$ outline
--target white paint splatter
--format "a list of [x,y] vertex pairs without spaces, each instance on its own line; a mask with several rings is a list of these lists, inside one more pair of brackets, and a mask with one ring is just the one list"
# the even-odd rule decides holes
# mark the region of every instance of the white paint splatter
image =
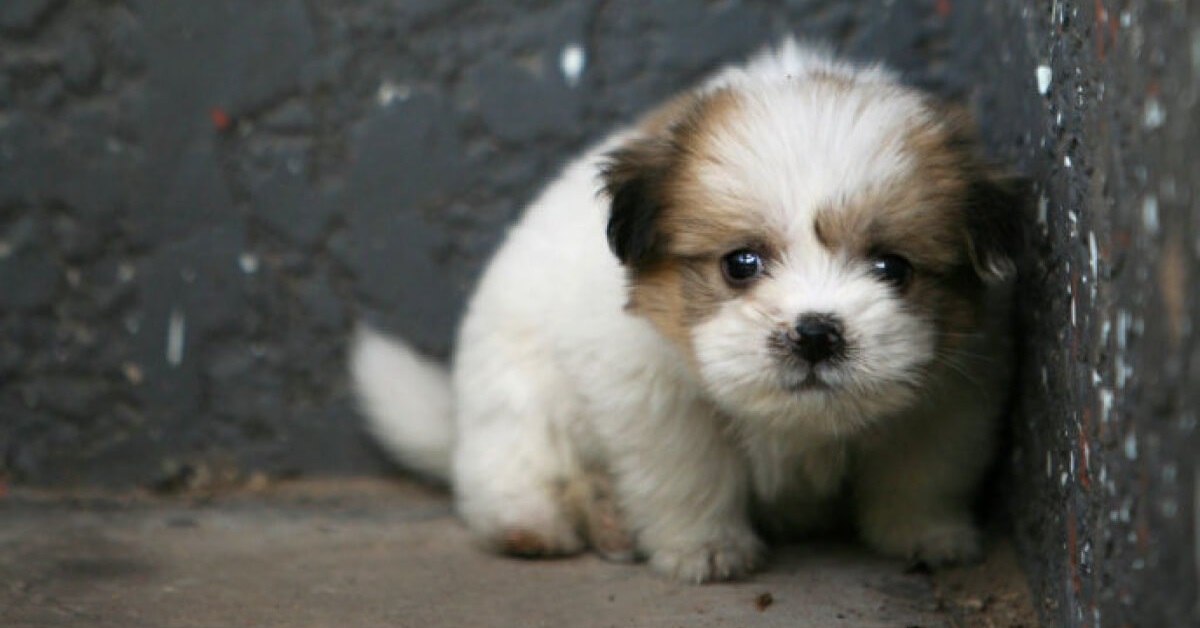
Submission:
[[177,308],[173,308],[170,314],[168,324],[166,348],[166,360],[170,366],[175,367],[181,364],[184,355],[185,341],[185,331],[186,331],[184,314]]
[[1166,113],[1157,98],[1153,96],[1149,96],[1144,104],[1143,117],[1143,126],[1148,129],[1156,129],[1162,126],[1165,121]]
[[1044,233],[1048,231],[1048,198],[1044,195],[1040,195],[1037,204],[1037,220],[1043,232]]
[[1046,65],[1039,65],[1037,68],[1035,73],[1037,84],[1038,93],[1044,96],[1049,92],[1052,79],[1052,71],[1050,67]]
[[1127,310],[1119,309],[1117,315],[1117,322],[1116,326],[1117,330],[1116,340],[1118,349],[1124,351],[1127,345],[1127,335],[1130,325],[1131,316]]
[[564,47],[560,54],[560,69],[567,83],[571,87],[576,87],[579,83],[586,65],[586,53],[582,46],[573,43]]
[[388,107],[398,102],[403,102],[407,100],[411,97],[411,88],[406,85],[397,83],[389,79],[382,82],[377,90],[376,99],[379,105],[383,107]]
[[1096,237],[1094,231],[1089,231],[1088,243],[1089,249],[1089,258],[1092,272],[1092,276],[1098,279],[1098,260],[1098,247]]
[[1136,434],[1134,431],[1130,431],[1126,436],[1124,442],[1124,452],[1127,459],[1131,461],[1136,461],[1138,457],[1138,444]]
[[1143,226],[1150,235],[1156,235],[1160,227],[1157,196],[1152,195],[1148,195],[1143,199],[1142,210],[1142,216]]
[[1063,163],[1066,168],[1071,168],[1072,166],[1072,162],[1071,157],[1068,155],[1063,157]]
[[255,254],[248,252],[243,252],[239,257],[238,263],[244,274],[252,274],[256,273],[259,267],[259,260]]
[[1112,325],[1110,319],[1105,319],[1102,326],[1100,344],[1102,345],[1106,345],[1108,341],[1111,331]]

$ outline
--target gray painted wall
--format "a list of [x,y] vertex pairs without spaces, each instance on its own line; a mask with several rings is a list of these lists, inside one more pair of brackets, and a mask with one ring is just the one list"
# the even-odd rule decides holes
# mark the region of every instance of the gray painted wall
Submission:
[[[918,84],[973,105],[992,150],[1034,179],[1031,250],[1024,283],[1025,368],[1012,423],[1013,447],[996,484],[1050,622],[1063,625],[1183,625],[1196,622],[1195,467],[1199,347],[1191,323],[1199,267],[1196,108],[1200,67],[1200,15],[1190,2],[965,0],[549,2],[284,0],[272,1],[0,0],[0,477],[30,485],[175,486],[237,481],[256,471],[270,475],[375,473],[387,467],[361,435],[347,396],[342,361],[352,322],[363,317],[444,356],[464,297],[506,224],[567,155],[715,66],[790,32],[826,39],[853,58],[886,59]],[[564,51],[574,46],[586,53],[583,71],[574,82],[560,69]]]

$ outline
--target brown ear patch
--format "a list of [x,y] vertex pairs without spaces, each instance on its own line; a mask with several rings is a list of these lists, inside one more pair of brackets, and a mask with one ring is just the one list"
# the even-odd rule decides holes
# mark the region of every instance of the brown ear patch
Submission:
[[828,250],[841,250],[859,257],[885,252],[903,254],[920,269],[942,275],[954,274],[961,265],[973,269],[977,279],[989,283],[1010,278],[1015,268],[1014,260],[1020,248],[1022,193],[1017,179],[1000,176],[979,157],[967,117],[956,109],[913,125],[903,140],[913,161],[910,173],[900,179],[860,192],[840,205],[819,210],[813,227],[818,239]]

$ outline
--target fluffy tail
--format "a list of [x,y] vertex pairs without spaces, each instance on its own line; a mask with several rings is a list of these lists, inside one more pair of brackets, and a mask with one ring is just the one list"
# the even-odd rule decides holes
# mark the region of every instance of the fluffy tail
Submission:
[[406,468],[449,482],[454,432],[450,378],[445,368],[422,356],[401,342],[387,337],[361,324],[353,343],[350,359],[351,378],[360,407],[367,420],[367,429],[381,445]]

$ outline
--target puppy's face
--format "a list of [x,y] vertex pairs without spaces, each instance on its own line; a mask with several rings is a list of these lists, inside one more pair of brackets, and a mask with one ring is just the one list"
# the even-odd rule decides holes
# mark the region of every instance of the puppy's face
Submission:
[[631,276],[629,308],[652,323],[687,355],[713,398],[730,413],[747,419],[796,425],[830,434],[846,434],[912,405],[938,368],[955,371],[962,343],[978,329],[987,284],[1005,280],[1014,271],[1008,249],[1016,228],[1016,201],[1009,187],[991,177],[976,155],[963,118],[934,109],[918,95],[901,87],[819,77],[751,90],[719,90],[651,117],[642,135],[613,153],[604,174],[612,205],[608,239]]

